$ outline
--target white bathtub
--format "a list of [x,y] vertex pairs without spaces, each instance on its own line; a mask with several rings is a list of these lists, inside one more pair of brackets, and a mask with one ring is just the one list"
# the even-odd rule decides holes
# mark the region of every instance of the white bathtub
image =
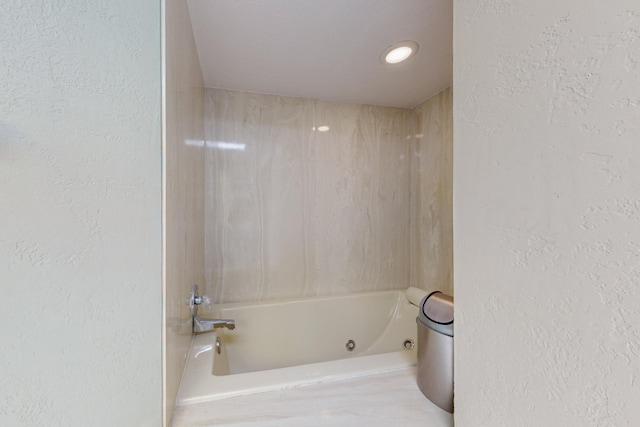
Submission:
[[[419,309],[408,302],[404,291],[384,291],[336,297],[300,299],[262,303],[219,305],[207,313],[201,313],[202,317],[228,318],[236,320],[236,329],[232,331],[217,328],[216,332],[199,334],[194,337],[179,390],[177,404],[182,405],[318,382],[358,376],[404,368],[416,364],[416,351],[410,343],[416,341],[416,317]],[[349,340],[356,344],[352,351],[347,350]],[[220,354],[216,350],[215,342],[220,338]]]

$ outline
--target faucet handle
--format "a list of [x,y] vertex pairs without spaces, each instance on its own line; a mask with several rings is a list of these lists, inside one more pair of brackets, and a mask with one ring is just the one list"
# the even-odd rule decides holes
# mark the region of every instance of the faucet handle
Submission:
[[203,307],[207,307],[211,305],[211,301],[209,297],[205,295],[201,295],[203,296],[198,296],[194,302],[197,305],[202,305]]
[[198,293],[198,285],[194,283],[188,302],[193,317],[197,315],[197,305],[203,305],[206,307],[210,305],[211,301],[209,297],[204,295],[200,296]]

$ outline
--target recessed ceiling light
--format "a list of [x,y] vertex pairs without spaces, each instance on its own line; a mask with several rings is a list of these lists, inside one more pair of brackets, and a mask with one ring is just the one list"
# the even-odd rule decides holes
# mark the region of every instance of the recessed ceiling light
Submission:
[[414,41],[403,41],[394,44],[388,47],[384,50],[380,56],[380,61],[384,64],[397,64],[405,61],[416,54],[418,50],[418,44]]

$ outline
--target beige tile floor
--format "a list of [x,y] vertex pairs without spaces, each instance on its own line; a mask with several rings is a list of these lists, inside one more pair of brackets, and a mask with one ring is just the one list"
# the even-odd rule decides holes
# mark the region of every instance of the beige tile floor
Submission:
[[315,384],[289,389],[261,393],[196,404],[181,406],[175,409],[172,427],[221,426],[283,427],[328,426],[356,426],[453,427],[453,419],[451,415],[432,404],[421,394],[415,383],[416,368],[407,368],[401,370],[342,380]]

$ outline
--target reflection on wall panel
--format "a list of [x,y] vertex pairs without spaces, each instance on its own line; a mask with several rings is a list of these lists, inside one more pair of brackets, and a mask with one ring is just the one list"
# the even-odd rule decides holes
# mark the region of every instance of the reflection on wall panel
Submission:
[[166,116],[165,125],[166,133],[165,162],[166,184],[165,192],[166,210],[164,223],[166,252],[165,263],[166,290],[165,295],[165,377],[165,415],[168,422],[171,418],[185,361],[191,342],[191,313],[185,301],[193,285],[204,281],[204,105],[204,87],[192,32],[187,3],[179,1],[167,1],[165,13],[166,21]]
[[206,270],[206,290],[215,302],[250,301],[404,288],[409,285],[410,169],[411,135],[407,132],[412,114],[409,110],[335,103],[213,89],[207,89],[205,102]]

